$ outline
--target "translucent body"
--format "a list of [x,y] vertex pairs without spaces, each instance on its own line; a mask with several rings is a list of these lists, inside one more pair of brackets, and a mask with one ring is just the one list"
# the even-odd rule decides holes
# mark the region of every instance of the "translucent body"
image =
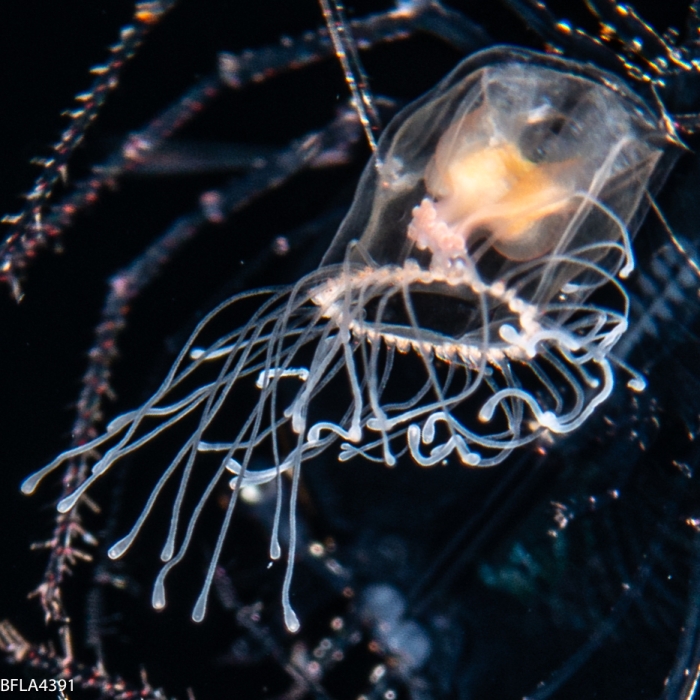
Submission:
[[[168,434],[169,429],[189,422],[193,428],[161,475],[132,531],[110,549],[110,557],[120,557],[131,545],[169,479],[180,476],[153,600],[155,608],[165,605],[164,577],[185,555],[203,507],[228,471],[232,493],[194,618],[202,619],[215,568],[242,488],[277,482],[277,511],[269,556],[279,558],[283,473],[290,472],[288,562],[283,591],[284,620],[291,631],[299,625],[289,600],[296,540],[295,508],[301,465],[340,441],[339,460],[359,455],[391,466],[406,451],[417,464],[430,467],[454,455],[463,465],[485,467],[500,463],[515,449],[551,433],[566,433],[577,429],[610,394],[614,385],[614,345],[627,328],[628,299],[621,281],[635,266],[630,238],[643,212],[644,193],[670,139],[653,113],[614,78],[569,62],[522,51],[492,50],[464,62],[436,88],[398,115],[387,129],[361,182],[355,203],[320,268],[289,290],[259,292],[266,297],[247,324],[209,343],[206,338],[249,293],[224,302],[199,325],[160,388],[144,406],[113,421],[104,436],[64,454],[22,484],[27,494],[62,461],[109,446],[85,483],[57,506],[64,513],[119,459]],[[184,535],[179,533],[193,472],[211,468],[209,481],[192,507]],[[644,381],[634,372],[630,387],[641,390]]]

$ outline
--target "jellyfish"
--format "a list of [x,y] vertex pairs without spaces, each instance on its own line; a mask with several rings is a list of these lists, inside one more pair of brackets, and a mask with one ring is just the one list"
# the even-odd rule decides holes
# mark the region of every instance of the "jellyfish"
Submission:
[[[647,209],[649,189],[662,178],[675,138],[666,121],[619,79],[590,66],[525,50],[498,47],[469,57],[431,91],[399,113],[389,125],[361,179],[355,200],[319,268],[291,287],[245,293],[221,303],[197,327],[159,388],[144,405],[111,421],[103,435],[63,454],[22,483],[26,494],[64,461],[103,451],[86,481],[57,505],[60,512],[70,511],[95,481],[122,459],[168,437],[177,450],[157,481],[131,531],[108,550],[117,559],[131,547],[168,484],[179,479],[152,600],[156,609],[165,606],[165,576],[185,557],[201,514],[216,488],[228,478],[231,494],[192,619],[203,620],[214,574],[239,496],[269,483],[276,486],[276,508],[269,555],[274,561],[282,555],[280,520],[285,511],[287,561],[282,592],[283,619],[290,632],[300,627],[289,597],[297,543],[296,506],[302,465],[336,446],[340,462],[359,456],[392,467],[403,454],[424,468],[454,460],[469,468],[493,467],[525,445],[577,430],[612,393],[617,373],[626,373],[630,390],[643,390],[643,377],[614,354],[614,346],[628,328],[629,299],[623,282],[634,269],[633,237]],[[209,467],[203,490],[191,501],[192,483]],[[242,326],[230,320],[252,304],[255,310]],[[193,503],[186,525],[184,503]]]

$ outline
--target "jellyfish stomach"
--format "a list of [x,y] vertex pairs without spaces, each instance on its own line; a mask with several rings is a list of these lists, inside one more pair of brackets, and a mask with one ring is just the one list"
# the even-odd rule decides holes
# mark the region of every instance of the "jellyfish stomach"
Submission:
[[426,198],[414,214],[421,220],[417,228],[424,234],[417,240],[419,246],[432,252],[437,265],[466,250],[469,238],[476,232],[488,230],[494,248],[507,259],[522,261],[537,258],[554,248],[563,229],[545,225],[546,218],[571,210],[577,172],[581,165],[573,158],[559,163],[535,163],[523,156],[517,146],[506,140],[495,139],[495,143],[441,158],[436,157],[426,171],[426,187],[434,202]]

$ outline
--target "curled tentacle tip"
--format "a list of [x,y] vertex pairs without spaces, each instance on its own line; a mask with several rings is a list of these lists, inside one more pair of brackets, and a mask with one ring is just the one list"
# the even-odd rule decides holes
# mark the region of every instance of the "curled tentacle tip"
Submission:
[[623,279],[628,278],[633,271],[635,266],[633,261],[629,261],[629,262],[625,264],[621,270],[620,269],[619,276]]
[[479,421],[484,422],[489,422],[493,415],[494,409],[492,405],[488,402],[479,410],[478,417]]
[[191,616],[193,621],[197,623],[202,622],[206,614],[207,598],[206,594],[207,592],[205,589],[200,596],[194,608]]
[[57,505],[57,511],[63,514],[68,512],[73,509],[73,508],[82,494],[82,491],[76,492],[62,499]]
[[353,446],[348,443],[342,443],[340,446],[340,451],[338,455],[338,462],[345,462],[351,459],[356,456],[356,452],[353,448]]
[[20,488],[22,493],[26,495],[30,495],[34,493],[41,479],[41,475],[34,474],[23,481]]
[[291,608],[286,608],[284,611],[284,617],[285,625],[289,632],[294,634],[299,631],[300,627],[300,623],[297,616]]
[[647,385],[645,380],[640,377],[636,377],[629,380],[627,384],[628,388],[636,392],[640,392],[644,391]]
[[174,542],[167,542],[160,554],[160,558],[162,562],[167,562],[171,560],[174,554]]
[[111,421],[106,428],[106,433],[111,434],[116,432],[126,424],[129,422],[129,414],[119,416]]
[[157,610],[160,610],[164,608],[166,604],[165,591],[162,579],[160,575],[154,586],[152,597],[152,607]]
[[131,543],[131,538],[123,538],[123,539],[114,544],[108,551],[108,557],[113,560],[120,558],[127,550]]

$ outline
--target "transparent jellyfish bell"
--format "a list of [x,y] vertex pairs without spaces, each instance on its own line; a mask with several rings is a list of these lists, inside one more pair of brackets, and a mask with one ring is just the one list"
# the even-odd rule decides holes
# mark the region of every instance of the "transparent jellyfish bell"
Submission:
[[[483,51],[467,59],[432,90],[403,110],[388,126],[358,188],[354,202],[323,262],[336,264],[345,258],[350,241],[357,241],[356,249],[348,254],[351,260],[376,266],[403,265],[408,258],[424,261],[415,240],[406,235],[413,217],[412,210],[427,196],[439,202],[439,216],[452,225],[461,217],[469,230],[461,232],[471,249],[481,236],[499,256],[491,256],[489,274],[493,280],[506,275],[521,263],[553,252],[562,256],[571,248],[606,242],[632,236],[648,208],[644,197],[662,154],[672,140],[656,114],[619,78],[581,63],[507,46]],[[560,264],[549,270],[537,287],[537,301],[546,301],[557,294],[573,271]],[[630,273],[630,248],[607,266],[611,274]],[[507,180],[517,178],[519,169],[524,174],[514,191]],[[584,194],[590,199],[590,206],[579,207]],[[589,252],[591,260],[600,259],[602,252]],[[538,206],[532,195],[544,195]],[[557,207],[559,199],[570,200]]]

